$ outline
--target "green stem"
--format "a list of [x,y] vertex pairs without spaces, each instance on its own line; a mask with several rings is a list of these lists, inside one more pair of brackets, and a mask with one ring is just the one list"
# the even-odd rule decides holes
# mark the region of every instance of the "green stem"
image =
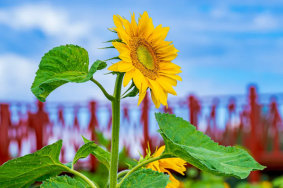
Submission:
[[115,98],[111,95],[107,93],[107,92],[101,84],[96,80],[92,78],[90,80],[98,86],[101,90],[105,96],[108,100],[113,101],[114,99]]
[[81,178],[86,182],[87,182],[90,187],[93,188],[97,188],[97,186],[88,178],[84,175],[79,172],[68,168],[68,172],[69,172],[80,177]]
[[117,75],[114,92],[113,97],[114,95],[114,99],[112,102],[112,131],[111,148],[111,152],[110,171],[110,188],[115,188],[117,183],[118,162],[119,158],[119,138],[120,118],[120,102],[121,90],[122,82],[124,74],[122,73],[118,73]]
[[120,187],[122,183],[127,177],[140,168],[148,164],[157,160],[159,160],[163,158],[163,157],[161,154],[160,156],[153,158],[151,158],[139,164],[130,170],[123,178],[120,182],[121,183],[117,184],[117,187]]

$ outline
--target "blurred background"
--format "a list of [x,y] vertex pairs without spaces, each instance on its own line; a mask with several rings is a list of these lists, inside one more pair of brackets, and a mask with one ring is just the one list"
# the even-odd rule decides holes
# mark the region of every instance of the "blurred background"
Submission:
[[[54,47],[67,44],[75,44],[87,49],[91,63],[98,59],[103,60],[119,55],[115,49],[97,49],[108,46],[104,42],[118,37],[106,29],[114,26],[112,18],[115,13],[130,19],[130,12],[141,13],[147,11],[155,26],[160,24],[171,27],[166,40],[172,41],[180,52],[174,62],[183,68],[180,75],[183,79],[176,88],[178,96],[169,96],[169,109],[161,108],[157,110],[148,98],[138,107],[136,98],[122,100],[122,117],[120,150],[122,162],[132,163],[130,158],[139,158],[139,151],[144,154],[148,141],[152,150],[164,143],[156,131],[158,127],[154,119],[154,111],[173,113],[189,121],[216,141],[224,145],[236,145],[247,150],[263,165],[268,166],[264,171],[252,173],[248,179],[241,182],[233,178],[216,180],[190,168],[185,177],[177,177],[185,182],[182,187],[193,187],[194,182],[208,180],[220,182],[227,181],[231,187],[240,186],[263,186],[283,175],[283,66],[282,62],[283,56],[283,2],[278,0],[235,0],[227,1],[213,0],[191,1],[187,0],[179,1],[86,1],[39,1],[1,0],[0,7],[0,165],[10,159],[30,153],[59,139],[65,140],[60,160],[65,163],[71,161],[76,151],[83,143],[80,134],[109,148],[111,136],[111,106],[99,89],[91,82],[80,84],[65,84],[50,94],[46,103],[38,103],[30,90],[37,69],[42,56]],[[94,158],[89,157],[79,163],[77,169],[89,170],[107,178],[107,174]],[[112,94],[113,90],[115,75],[103,75],[109,71],[105,70],[95,73],[94,77]],[[91,174],[95,178],[102,181],[103,178]],[[120,169],[125,169],[125,165],[121,164]]]

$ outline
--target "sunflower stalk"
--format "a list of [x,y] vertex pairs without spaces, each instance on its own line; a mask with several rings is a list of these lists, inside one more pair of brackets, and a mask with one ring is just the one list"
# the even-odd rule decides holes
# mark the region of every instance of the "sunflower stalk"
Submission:
[[110,188],[115,188],[117,184],[118,161],[119,159],[119,139],[120,119],[120,102],[122,82],[123,81],[124,73],[118,73],[117,75],[114,92],[113,97],[114,95],[114,99],[112,102],[112,118],[113,116],[112,123],[112,130],[111,149],[110,169],[110,179],[109,177],[110,183]]

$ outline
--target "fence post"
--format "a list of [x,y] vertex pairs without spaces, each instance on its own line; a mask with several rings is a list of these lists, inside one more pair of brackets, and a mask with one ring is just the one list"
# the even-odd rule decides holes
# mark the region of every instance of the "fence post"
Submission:
[[10,141],[8,135],[8,130],[11,125],[10,115],[9,106],[8,104],[0,104],[0,165],[9,160],[9,143]]
[[[252,85],[249,89],[249,93],[250,111],[250,119],[251,129],[250,142],[251,140],[250,150],[255,160],[258,160],[258,147],[257,131],[258,121],[260,117],[259,110],[259,106],[257,102],[257,97],[256,88],[253,86]],[[258,171],[252,171],[249,177],[249,181],[252,182],[259,182],[260,178],[260,172]]]
[[278,127],[278,123],[280,122],[280,118],[278,110],[276,101],[272,101],[271,106],[271,110],[273,114],[272,118],[273,116],[272,127],[274,136],[273,143],[273,155],[279,155],[280,151],[280,143]]
[[192,95],[190,95],[188,99],[188,107],[190,112],[189,113],[190,119],[190,123],[194,125],[196,128],[197,130],[198,128],[198,115],[200,108],[200,107],[196,98]]
[[[97,110],[96,106],[96,102],[94,101],[90,101],[90,122],[88,127],[88,131],[91,132],[91,136],[90,140],[93,141],[97,141],[96,138],[96,130],[94,130],[98,127],[98,123],[96,115],[96,110]],[[92,154],[91,157],[91,172],[94,172],[97,166],[97,162],[94,156]]]

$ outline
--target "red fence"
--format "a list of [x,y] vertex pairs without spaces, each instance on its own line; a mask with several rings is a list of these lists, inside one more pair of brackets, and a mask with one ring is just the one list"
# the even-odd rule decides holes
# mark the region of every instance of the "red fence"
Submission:
[[[140,107],[136,107],[136,103],[123,103],[122,108],[121,139],[121,143],[126,149],[129,155],[135,156],[135,151],[140,150],[145,151],[148,141],[153,151],[156,146],[161,144],[162,140],[156,131],[158,127],[154,119],[153,111],[160,111],[174,113],[188,120],[198,128],[207,134],[214,140],[224,145],[241,145],[249,149],[256,160],[265,165],[271,170],[276,169],[283,169],[283,140],[281,139],[283,134],[282,113],[283,108],[279,104],[283,103],[283,94],[271,95],[257,95],[255,87],[250,87],[249,92],[247,96],[226,97],[206,97],[198,98],[192,95],[187,98],[181,99],[174,99],[169,101],[169,108],[156,110],[148,98],[145,99]],[[95,131],[102,131],[106,137],[110,138],[111,124],[111,105],[93,101],[88,104],[72,104],[44,103],[31,104],[22,102],[0,103],[0,164],[12,158],[36,151],[42,147],[59,139],[63,139],[64,143],[61,155],[61,162],[67,162],[71,161],[75,151],[83,144],[80,134],[92,140],[97,140]],[[91,170],[95,170],[96,162],[94,158],[89,158],[83,163],[87,166],[91,166]],[[254,172],[250,177],[252,181],[258,181],[259,177],[259,172]]]

